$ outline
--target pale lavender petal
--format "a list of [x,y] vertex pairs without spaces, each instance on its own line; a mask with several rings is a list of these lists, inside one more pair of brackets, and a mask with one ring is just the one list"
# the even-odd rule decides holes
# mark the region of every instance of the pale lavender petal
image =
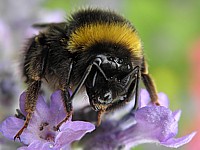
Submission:
[[24,130],[21,136],[20,135],[21,142],[27,145],[28,145],[33,142],[33,141],[38,140],[40,139],[39,135],[36,129],[35,128],[34,130],[35,125],[33,125],[34,127],[33,126],[32,128],[32,124],[29,124],[28,128]]
[[[49,117],[51,115],[49,109],[49,108],[44,99],[42,96],[38,96],[37,104],[36,105],[36,109],[33,114],[28,126],[23,132],[21,136],[20,135],[21,141],[25,144],[29,144],[33,141],[35,140],[39,140],[40,138],[39,134],[38,133],[39,128],[42,122],[48,122],[50,121],[48,120],[53,118]],[[25,92],[21,94],[20,99],[20,108],[22,112],[23,113],[27,114],[24,109],[25,103],[25,98],[26,94]],[[15,131],[16,133],[12,135],[14,137],[17,132],[23,127],[23,124],[21,124],[17,130]],[[20,120],[23,122],[24,124],[24,120]]]
[[165,107],[168,108],[169,106],[169,101],[167,95],[161,92],[159,94],[158,92],[158,97],[160,105]]
[[18,130],[23,126],[24,122],[24,121],[15,117],[9,117],[1,123],[0,128],[0,132],[7,138],[11,140],[14,140],[14,137]]
[[184,145],[185,144],[191,141],[194,136],[195,136],[196,132],[194,132],[190,134],[180,138],[175,138],[177,139],[173,138],[172,138],[166,141],[162,142],[160,142],[161,145],[172,148],[177,148]]
[[77,140],[79,140],[85,133],[85,131],[74,131],[69,129],[65,131],[64,131],[59,134],[58,135],[56,138],[55,144],[56,148],[60,148],[67,144],[69,144],[74,141]]
[[[48,150],[49,146],[54,146],[50,148],[56,149],[64,147],[68,149],[70,148],[69,143],[73,142],[74,140],[78,140],[84,135],[88,132],[91,132],[95,128],[93,124],[85,122],[79,121],[67,121],[69,122],[63,124],[60,128],[61,132],[58,132],[53,130],[53,126],[58,123],[55,123],[55,121],[60,115],[63,119],[66,114],[65,113],[63,105],[60,91],[57,91],[51,96],[52,100],[51,98],[50,109],[48,106],[45,102],[42,96],[39,96],[38,100],[37,101],[36,109],[33,114],[30,121],[28,126],[23,132],[20,137],[21,138],[21,142],[29,146],[27,147],[21,147],[21,149],[35,149],[45,147],[43,148]],[[3,134],[3,135],[12,140],[18,131],[23,127],[24,121],[24,120],[18,118],[12,117],[10,117],[2,123],[0,130]],[[25,93],[22,93],[20,99],[20,105],[21,111],[25,113],[24,107],[25,103]],[[50,143],[51,145],[49,145],[48,139],[49,139],[56,142]],[[46,123],[45,127],[43,124]],[[67,141],[66,137],[68,137]]]
[[119,133],[118,138],[123,141],[122,142],[123,144],[129,146],[127,145],[133,146],[137,143],[141,143],[152,140],[159,140],[163,141],[168,139],[176,134],[176,130],[177,124],[174,125],[174,120],[171,116],[172,112],[167,109],[167,108],[160,106],[153,106],[151,107],[144,107],[138,110],[135,114],[135,119],[137,123],[123,132]]
[[86,146],[87,148],[96,147],[103,145],[109,149],[113,149],[118,148],[122,146],[126,149],[128,149],[142,143],[157,143],[169,140],[170,139],[175,137],[178,131],[178,124],[173,115],[172,111],[165,107],[161,106],[147,106],[141,108],[135,112],[136,113],[132,116],[128,116],[134,120],[135,118],[136,123],[129,127],[122,130],[122,128],[112,127],[114,128],[109,131],[109,135],[108,133],[102,133],[93,138],[90,142],[89,146]]
[[176,121],[178,122],[181,116],[181,110],[177,110],[173,112],[173,115]]
[[21,114],[27,115],[27,112],[25,110],[25,100],[26,94],[24,91],[20,96],[19,107],[20,105],[20,111],[23,113]]
[[138,103],[138,106],[139,108],[147,106],[150,102],[149,92],[148,94],[147,90],[143,89],[141,89],[140,94],[140,99]]
[[[4,121],[2,123],[0,127],[0,132],[7,138],[11,140],[14,140],[14,137],[17,133],[22,127],[24,124],[24,120],[19,119],[19,118],[14,117],[10,117],[8,118]],[[24,130],[20,137],[22,143],[23,142],[25,144],[30,144],[30,142],[34,140],[35,138],[36,140],[37,134],[33,134],[34,130],[31,133],[29,129],[31,127],[28,127],[28,128]],[[16,141],[19,141],[19,139],[16,139]]]
[[[172,114],[172,111],[162,106],[149,106],[139,109],[135,114],[135,118],[137,123],[136,126],[140,128],[137,129],[137,131],[140,135],[139,131],[140,132],[144,132],[144,138],[148,136],[151,138],[157,138],[163,141],[177,134],[178,123],[175,120]],[[138,130],[139,129],[141,129],[141,131]]]
[[30,130],[32,132],[37,132],[39,127],[42,122],[49,122],[50,119],[52,119],[51,116],[49,108],[47,104],[42,96],[39,96],[37,101],[36,108],[36,109],[33,114],[28,127],[27,130]]
[[[45,114],[46,114],[46,111],[47,113],[49,109],[48,106],[45,101],[43,97],[39,95],[37,100],[36,109],[37,110],[39,110],[37,114],[38,115],[41,117]],[[25,110],[25,100],[26,94],[24,91],[20,96],[20,108],[21,112],[25,115],[27,115],[27,112]]]
[[58,90],[54,92],[51,96],[50,108],[50,112],[52,116],[53,119],[54,117],[54,120],[53,120],[55,124],[59,123],[66,115],[66,112],[64,108],[64,104],[62,100],[61,93],[61,92],[62,91]]
[[[148,92],[146,91],[148,90],[142,89],[140,94],[141,98],[140,97],[141,101],[140,99],[138,106],[139,104],[139,108],[140,108],[144,107],[148,105],[152,105],[150,97]],[[160,105],[165,107],[168,108],[169,106],[169,101],[167,95],[161,92],[162,93],[158,93],[158,98]]]
[[65,145],[69,144],[74,141],[79,140],[87,133],[92,131],[96,128],[95,127],[93,124],[81,121],[69,121],[64,125],[62,125],[60,129],[61,129],[61,131],[57,136],[55,140],[55,145],[59,148],[64,146]]
[[17,149],[18,150],[27,150],[27,146],[23,146]]
[[57,150],[53,148],[53,143],[49,142],[41,141],[37,140],[33,142],[30,144],[31,145],[21,147],[16,150]]
[[[34,111],[38,113],[36,114],[37,113],[33,114],[37,117],[45,118],[46,116],[44,115],[48,114],[49,110],[49,107],[45,101],[43,97],[44,96],[39,95],[37,101],[36,107],[36,111]],[[37,115],[39,116],[36,116]]]
[[75,131],[82,130],[88,130],[90,132],[95,129],[95,128],[94,124],[88,122],[80,121],[67,121],[66,124],[63,124],[60,129],[63,130],[71,129]]
[[124,131],[121,131],[118,136],[119,141],[128,149],[142,143],[159,143],[164,146],[177,148],[187,143],[192,139],[195,134],[196,133],[193,133],[187,136],[180,138],[175,139],[174,137],[177,135],[178,131],[178,120],[180,116],[181,112],[182,111],[176,111],[172,113],[170,110],[164,107],[160,106],[154,106],[156,107],[150,106],[152,107],[146,107],[142,108],[135,113],[135,117],[137,124],[134,125],[128,129]]
[[[29,144],[33,142],[35,140],[41,140],[40,133],[39,129],[42,123],[47,122],[49,123],[53,118],[51,117],[52,113],[51,115],[48,105],[45,102],[43,97],[41,96],[40,95],[37,101],[36,109],[33,114],[28,126],[27,129],[25,129],[23,133],[24,133],[25,136],[23,136],[24,140],[22,142],[25,144]],[[22,136],[21,137],[22,139]]]

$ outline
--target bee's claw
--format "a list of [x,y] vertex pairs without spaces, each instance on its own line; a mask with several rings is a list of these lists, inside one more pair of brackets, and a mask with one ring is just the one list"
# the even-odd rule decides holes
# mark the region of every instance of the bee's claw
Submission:
[[20,143],[21,141],[20,134],[18,132],[14,137],[14,141],[17,139],[19,139]]
[[60,128],[57,126],[55,126],[53,127],[54,131],[60,131]]
[[72,110],[71,113],[70,111],[62,121],[58,123],[58,125],[53,127],[54,130],[56,131],[60,131],[60,129],[59,129],[61,125],[67,121],[71,116],[72,114]]

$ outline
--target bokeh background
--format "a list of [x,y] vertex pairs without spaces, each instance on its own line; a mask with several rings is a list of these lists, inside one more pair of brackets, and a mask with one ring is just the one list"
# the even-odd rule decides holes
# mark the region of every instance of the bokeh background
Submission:
[[[179,125],[179,137],[194,131],[200,131],[200,44],[200,0],[152,0],[90,0],[33,0],[1,0],[0,3],[0,122],[6,117],[15,113],[15,109],[18,108],[18,97],[25,87],[21,78],[20,69],[20,61],[26,39],[39,32],[31,27],[32,23],[45,22],[58,22],[66,19],[70,13],[80,8],[88,7],[89,6],[114,10],[124,16],[132,22],[138,31],[143,42],[145,54],[148,59],[149,67],[149,71],[155,80],[159,92],[163,92],[168,95],[170,102],[170,106],[171,110],[182,109],[182,116]],[[188,144],[178,149],[180,150],[200,150],[200,136],[198,132],[194,139]],[[0,150],[9,149],[15,149],[20,145],[13,142],[10,142],[0,136]],[[136,150],[167,150],[167,148],[153,144],[145,144],[137,147]]]

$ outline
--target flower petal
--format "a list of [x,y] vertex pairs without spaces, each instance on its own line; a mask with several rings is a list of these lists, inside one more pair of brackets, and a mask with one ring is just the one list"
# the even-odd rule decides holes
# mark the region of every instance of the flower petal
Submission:
[[31,145],[21,147],[16,150],[55,150],[53,147],[53,143],[49,142],[46,142],[37,140],[33,142],[30,144]]
[[39,117],[43,118],[47,117],[50,111],[49,112],[49,108],[43,97],[44,96],[39,95],[37,101],[36,108],[35,112],[38,112],[33,114],[37,117]]
[[114,128],[109,131],[108,135],[107,132],[99,134],[90,141],[91,145],[90,143],[86,148],[97,147],[103,145],[107,148],[109,149],[113,149],[118,148],[122,146],[123,148],[128,149],[142,143],[161,143],[166,144],[163,142],[169,141],[175,137],[178,131],[178,123],[173,114],[172,111],[165,107],[161,106],[152,106],[154,105],[150,106],[143,107],[137,110],[134,115],[130,116],[129,117],[136,121],[136,123],[129,127],[124,129],[125,128],[118,127]]
[[[152,105],[149,95],[150,94],[146,91],[148,90],[142,89],[141,90],[140,95],[141,97],[138,105],[140,109],[141,108],[144,107],[148,105]],[[158,93],[158,98],[160,105],[165,107],[168,108],[169,106],[169,101],[167,95],[161,92],[162,93]]]
[[173,112],[173,115],[176,121],[180,121],[179,120],[181,116],[181,110],[177,110]]
[[141,88],[140,95],[140,99],[138,103],[138,107],[141,108],[146,106],[150,103],[150,99],[149,94],[147,91],[148,90],[142,89]]
[[15,135],[20,129],[23,125],[24,123],[24,121],[15,117],[9,117],[1,123],[0,128],[0,132],[7,138],[11,140],[14,140],[14,137]]
[[31,131],[35,126],[38,130],[38,126],[39,127],[41,122],[49,122],[50,119],[52,119],[51,116],[49,108],[43,97],[39,95],[38,98],[35,111],[34,112],[31,119],[29,124],[34,125],[32,126],[28,126],[31,127]]
[[[36,109],[33,114],[28,126],[23,132],[21,136],[20,135],[21,141],[25,144],[29,144],[35,140],[41,139],[40,138],[38,134],[38,131],[41,123],[44,122],[48,122],[50,121],[48,120],[53,118],[49,117],[51,115],[49,109],[49,108],[45,101],[43,97],[39,95],[37,100]],[[23,92],[20,97],[20,108],[23,114],[28,114],[25,111],[24,107],[25,105],[25,100],[26,94],[27,93]],[[18,123],[18,128],[12,129],[16,131],[15,132],[12,136],[14,137],[17,132],[23,127],[24,121],[24,120],[19,119],[22,123],[19,125]],[[12,120],[8,122],[12,125]],[[18,119],[17,117],[16,119]]]
[[[42,116],[47,113],[44,112],[47,112],[48,108],[49,109],[44,99],[41,95],[39,95],[37,101],[36,107],[36,111],[39,110],[37,114],[37,115]],[[20,108],[21,112],[25,115],[27,115],[27,112],[25,110],[25,102],[26,92],[23,92],[20,96]]]
[[27,128],[28,129],[25,129],[20,137],[22,143],[26,145],[28,145],[34,141],[40,139],[38,134],[36,130],[29,126],[33,126],[30,124],[29,125]]
[[95,127],[92,123],[81,121],[67,121],[66,124],[63,124],[60,129],[63,130],[71,129],[75,131],[84,130],[88,130],[90,132],[94,130],[95,128]]
[[[16,135],[18,131],[22,128],[24,124],[24,120],[18,119],[20,118],[13,117],[9,117],[4,121],[3,121],[0,127],[0,132],[7,138],[11,140],[14,140],[14,136]],[[28,128],[23,131],[20,137],[21,142],[23,142],[25,144],[29,144],[36,139],[37,134],[32,134],[32,132],[28,132],[31,130],[27,129],[30,127],[28,125]],[[19,141],[19,139],[15,139],[17,141]]]
[[24,114],[26,117],[27,113],[25,110],[25,101],[26,93],[24,92],[20,95],[19,106],[20,104],[20,109],[23,115]]
[[169,106],[169,101],[167,95],[161,92],[159,94],[158,92],[158,97],[160,105],[165,107],[168,108]]
[[87,122],[79,121],[68,121],[67,123],[62,125],[61,127],[61,131],[57,136],[55,140],[55,144],[57,148],[63,147],[65,145],[69,144],[74,141],[81,139],[85,134],[94,130],[95,128],[96,127],[92,124]]
[[40,133],[39,128],[41,125],[41,123],[48,122],[53,119],[51,116],[51,114],[48,106],[45,101],[43,97],[39,95],[38,98],[37,102],[36,109],[33,114],[28,126],[23,132],[24,133],[24,137],[22,134],[21,139],[23,136],[23,140],[20,140],[25,144],[29,144],[31,143],[35,140],[39,140],[40,138],[39,131]]
[[175,135],[177,134],[177,130],[178,126],[177,122],[174,118],[171,110],[168,109],[162,106],[154,106],[148,107],[149,106],[141,108],[137,111],[136,111],[135,115],[136,123],[137,121],[136,127],[140,127],[137,130],[138,133],[140,129],[141,131],[139,132],[144,132],[144,137],[142,138],[148,137],[153,139],[154,138],[159,139],[157,140],[162,141],[174,136]]
[[59,90],[55,91],[51,96],[50,108],[50,112],[52,116],[52,118],[54,118],[53,122],[56,124],[58,124],[66,115],[66,111],[64,110],[64,106],[61,95],[61,91]]
[[190,134],[180,138],[175,139],[175,138],[170,139],[164,142],[161,142],[160,144],[167,147],[173,148],[177,148],[191,141],[194,136],[195,136],[196,132],[194,132]]

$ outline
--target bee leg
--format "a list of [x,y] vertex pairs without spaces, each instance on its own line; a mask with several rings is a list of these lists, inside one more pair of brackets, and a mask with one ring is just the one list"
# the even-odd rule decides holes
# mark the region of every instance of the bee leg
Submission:
[[[59,122],[57,126],[54,127],[54,130],[59,130],[59,128],[63,123],[67,121],[72,114],[73,109],[72,105],[72,101],[74,97],[78,92],[84,83],[88,76],[93,66],[96,62],[94,62],[90,64],[86,69],[86,70],[83,75],[76,88],[73,93],[71,97],[69,99],[69,93],[66,92],[68,92],[67,89],[63,91],[63,100],[65,104],[65,106],[67,113],[66,117],[60,122]],[[68,80],[70,80],[70,76],[71,72],[70,74],[71,71],[69,71],[68,76],[69,76]],[[70,65],[71,67],[70,68],[72,69],[72,66]],[[70,81],[66,82],[66,83],[70,83],[68,82]]]
[[26,118],[26,119],[23,126],[17,133],[14,137],[14,141],[17,137],[20,141],[20,136],[24,130],[26,128],[27,128],[28,125],[31,118],[32,114],[34,111],[36,107],[36,104],[38,96],[39,90],[41,86],[41,81],[33,81],[29,86],[26,92],[25,105],[25,109],[27,113]]
[[96,126],[100,126],[101,122],[101,118],[102,116],[105,112],[105,110],[99,110],[98,113],[97,117],[97,121]]
[[65,108],[65,109],[67,113],[64,119],[62,120],[55,126],[52,128],[56,131],[58,131],[61,125],[69,119],[72,115],[72,111],[73,109],[72,104],[72,100],[70,99],[70,95],[68,90],[62,90],[61,94],[62,96],[63,101]]
[[70,94],[68,90],[70,82],[70,78],[73,65],[73,61],[71,59],[69,66],[69,70],[65,79],[60,81],[61,83],[61,92],[62,90],[61,94],[64,106],[65,106],[65,109],[67,113],[66,117],[61,121],[59,122],[57,126],[54,126],[54,130],[57,130],[55,131],[59,130],[60,126],[69,119],[72,114],[73,107],[72,106],[72,99],[70,99]]
[[[20,141],[20,136],[24,130],[26,128],[27,128],[32,115],[35,110],[39,92],[41,87],[41,79],[44,78],[47,61],[48,53],[49,51],[46,45],[42,45],[42,44],[46,37],[42,34],[39,34],[39,35],[31,39],[30,42],[31,42],[25,57],[24,68],[24,74],[27,78],[27,81],[28,87],[26,91],[25,104],[25,111],[27,112],[26,119],[23,126],[17,133],[14,137],[14,141],[17,137]],[[35,57],[30,57],[33,56]]]
[[156,87],[151,77],[148,73],[147,66],[146,62],[142,62],[144,63],[144,69],[142,71],[141,76],[144,84],[150,96],[151,100],[151,102],[157,105],[160,105],[158,101],[158,97]]
[[[134,89],[133,91],[132,89],[132,93],[135,93],[135,102],[134,106],[132,110],[135,111],[138,107],[138,102],[139,88],[140,74],[140,72],[139,69],[135,75]],[[129,101],[132,99],[128,99]]]

